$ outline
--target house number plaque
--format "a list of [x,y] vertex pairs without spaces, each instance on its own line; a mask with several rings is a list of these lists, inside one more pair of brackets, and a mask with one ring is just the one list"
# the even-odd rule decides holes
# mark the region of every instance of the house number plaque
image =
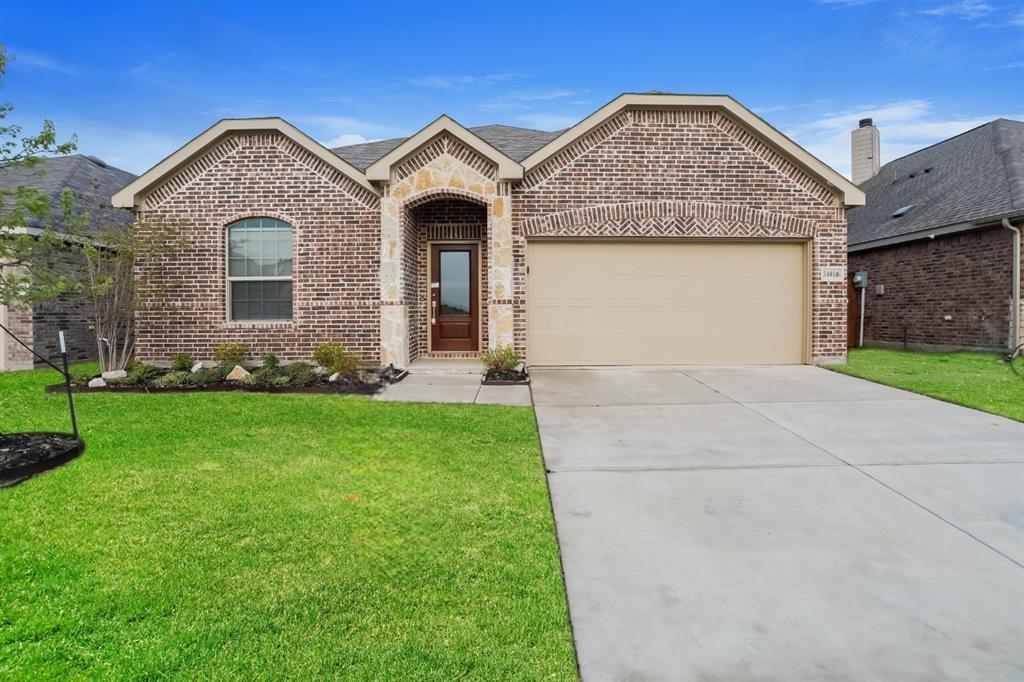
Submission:
[[845,268],[839,267],[822,267],[820,270],[820,281],[827,283],[838,283],[845,282],[846,278],[846,272]]

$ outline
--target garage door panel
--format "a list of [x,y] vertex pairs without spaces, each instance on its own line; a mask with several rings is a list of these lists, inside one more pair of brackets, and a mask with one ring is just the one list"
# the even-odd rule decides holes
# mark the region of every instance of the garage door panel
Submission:
[[803,245],[790,243],[686,242],[530,242],[527,253],[530,270],[528,286],[528,354],[531,364],[769,364],[800,363],[803,359],[806,283]]

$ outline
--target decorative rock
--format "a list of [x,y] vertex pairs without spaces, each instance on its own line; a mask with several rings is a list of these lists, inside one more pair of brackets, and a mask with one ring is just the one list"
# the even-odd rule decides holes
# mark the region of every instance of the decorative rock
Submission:
[[127,377],[127,371],[122,369],[123,370],[116,370],[104,372],[101,375],[103,380],[119,379],[123,379]]
[[90,388],[96,388],[108,386],[106,382],[102,377],[98,377],[89,381],[88,386]]
[[525,373],[525,362],[520,362],[514,369],[515,373],[521,374]]
[[321,366],[316,366],[312,370],[314,374],[318,376],[322,376],[327,373],[327,369]]
[[328,381],[331,382],[338,382],[342,376],[340,372],[335,372],[328,377]]
[[197,373],[205,368],[205,364],[202,361],[195,363],[192,367],[190,371],[193,373]]
[[237,381],[239,382],[248,380],[250,376],[250,373],[242,367],[237,364],[225,378],[228,381]]

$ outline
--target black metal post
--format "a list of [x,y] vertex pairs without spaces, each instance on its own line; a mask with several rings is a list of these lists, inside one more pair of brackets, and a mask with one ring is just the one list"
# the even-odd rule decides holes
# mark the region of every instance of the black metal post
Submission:
[[63,371],[71,421],[72,434],[75,439],[79,440],[76,416],[73,400],[73,395],[71,383],[67,353],[63,348],[63,333],[61,333],[62,349],[61,353],[63,365]]

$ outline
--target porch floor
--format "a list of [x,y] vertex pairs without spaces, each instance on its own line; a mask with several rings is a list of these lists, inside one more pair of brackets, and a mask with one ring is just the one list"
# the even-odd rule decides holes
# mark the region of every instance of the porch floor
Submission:
[[412,374],[473,374],[478,376],[482,374],[484,370],[483,364],[479,357],[469,358],[441,358],[421,357],[412,361],[407,369]]

